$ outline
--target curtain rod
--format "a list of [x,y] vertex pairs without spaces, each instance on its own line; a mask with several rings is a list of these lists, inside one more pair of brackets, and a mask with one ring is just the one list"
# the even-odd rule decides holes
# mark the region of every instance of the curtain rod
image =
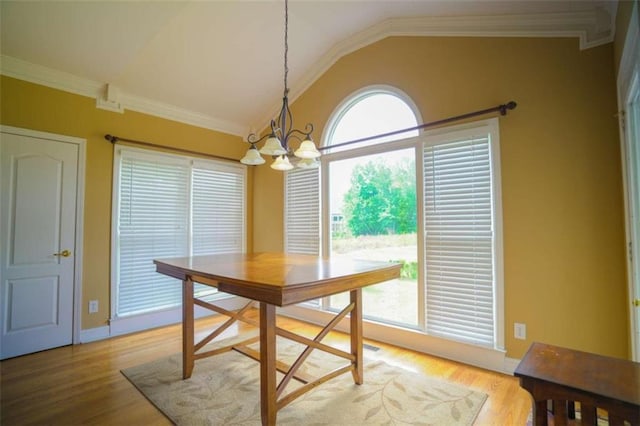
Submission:
[[168,150],[187,154],[207,157],[217,159],[232,161],[237,162],[238,159],[195,151],[174,147],[166,146],[149,142],[142,141],[124,138],[107,134],[104,137],[105,139],[113,144],[117,143],[119,141],[145,146],[164,149]]
[[[517,103],[511,100],[510,102],[493,107],[447,118],[426,123],[412,127],[353,140],[329,146],[318,147],[321,151],[333,148],[340,147],[371,140],[395,135],[411,131],[423,129],[478,116],[494,112],[500,112],[500,115],[505,116],[508,110],[516,109]],[[238,161],[237,159],[189,150],[161,145],[149,142],[128,139],[106,134],[104,138],[114,144],[120,141],[140,145],[164,149],[188,154],[208,157],[218,159],[233,161]]]
[[447,118],[427,123],[412,127],[376,135],[366,137],[332,145],[319,147],[318,150],[325,150],[340,147],[371,140],[395,135],[411,131],[423,129],[469,118],[494,112],[500,112],[500,115],[505,116],[508,110],[516,109],[517,103],[511,100],[510,102],[493,107]]

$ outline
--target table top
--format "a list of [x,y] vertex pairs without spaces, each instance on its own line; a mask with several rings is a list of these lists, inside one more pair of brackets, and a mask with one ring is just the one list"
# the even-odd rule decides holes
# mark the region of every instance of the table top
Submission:
[[285,253],[251,253],[247,254],[229,254],[186,257],[154,260],[158,272],[183,280],[190,276],[193,281],[216,286],[220,291],[280,306],[284,306],[359,288],[399,277],[401,267],[400,263],[351,260]]
[[520,377],[528,377],[549,382],[640,406],[640,364],[632,361],[593,354],[536,342],[532,344],[525,356],[516,369],[514,375]]

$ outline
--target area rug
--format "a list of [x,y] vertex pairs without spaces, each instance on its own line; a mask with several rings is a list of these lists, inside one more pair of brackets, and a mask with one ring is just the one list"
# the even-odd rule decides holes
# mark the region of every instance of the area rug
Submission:
[[[277,425],[471,425],[487,398],[486,394],[373,359],[365,359],[364,385],[354,385],[351,373],[339,376],[313,389],[279,411],[277,417]],[[165,416],[178,425],[260,425],[259,388],[259,363],[235,351],[196,361],[192,378],[181,380],[182,364],[181,355],[177,354],[121,371]],[[346,360],[315,350],[300,371],[315,376],[345,364]],[[278,337],[277,346],[278,359],[290,364],[304,348],[300,344]],[[293,379],[287,388],[288,393],[298,385]]]

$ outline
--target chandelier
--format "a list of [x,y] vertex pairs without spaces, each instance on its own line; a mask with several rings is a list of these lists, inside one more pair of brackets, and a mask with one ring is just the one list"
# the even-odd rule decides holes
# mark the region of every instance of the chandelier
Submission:
[[[319,166],[317,159],[321,155],[311,138],[314,127],[311,123],[306,124],[304,131],[293,128],[293,118],[288,103],[288,94],[289,90],[287,85],[288,67],[287,57],[288,53],[288,0],[285,0],[284,61],[284,93],[282,101],[282,107],[276,119],[272,119],[270,123],[270,132],[259,139],[256,134],[252,133],[247,137],[247,142],[251,145],[245,155],[240,161],[247,165],[257,165],[264,164],[265,160],[261,155],[272,156],[275,161],[270,165],[272,169],[283,171],[291,170],[295,167],[302,168],[314,168]],[[299,148],[294,151],[290,143],[294,138],[301,141]],[[255,145],[266,139],[264,146],[259,150]],[[290,157],[294,160],[294,164],[290,161]]]

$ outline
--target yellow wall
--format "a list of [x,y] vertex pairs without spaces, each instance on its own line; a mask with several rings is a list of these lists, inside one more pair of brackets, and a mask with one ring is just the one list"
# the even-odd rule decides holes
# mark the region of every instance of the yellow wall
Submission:
[[[247,147],[241,138],[147,115],[129,111],[122,114],[96,109],[94,99],[76,95],[2,76],[0,83],[0,124],[83,138],[87,140],[84,229],[83,273],[82,286],[82,330],[106,325],[109,316],[108,309],[110,302],[110,255],[112,175],[113,165],[113,146],[103,136],[108,133],[130,139],[148,141],[167,146],[173,146],[205,153],[240,159]],[[99,300],[100,312],[92,315],[87,314],[88,300]],[[253,211],[250,203],[247,210]]]
[[[284,247],[283,231],[284,217],[284,195],[283,190],[284,180],[284,176],[282,172],[275,171],[265,165],[265,166],[254,168],[254,203],[253,234],[254,248],[255,252],[276,251],[282,251]],[[270,164],[271,160],[267,159],[267,164]]]
[[[425,122],[489,107],[512,100],[518,103],[517,109],[500,119],[505,289],[505,329],[507,356],[519,359],[534,340],[620,357],[629,356],[624,249],[623,207],[620,154],[617,128],[613,44],[580,51],[576,39],[394,37],[385,39],[343,57],[291,105],[297,123],[313,122],[317,129],[322,129],[334,108],[351,93],[367,85],[388,84],[403,90],[416,103]],[[282,182],[280,174],[261,167],[255,174],[255,248],[282,249]],[[527,324],[527,341],[514,340],[513,322]]]
[[[372,84],[390,84],[404,91],[415,101],[425,122],[516,100],[518,108],[500,120],[505,263],[506,355],[519,359],[533,340],[621,357],[629,355],[620,156],[617,130],[613,48],[611,44],[580,52],[575,39],[431,38],[392,37],[368,46],[340,59],[291,106],[297,123],[313,122],[317,129],[322,129],[336,105],[352,92]],[[105,133],[231,157],[240,158],[247,146],[236,137],[128,111],[121,114],[95,109],[95,100],[8,78],[1,77],[1,124],[87,138],[83,284],[83,308],[91,298],[100,300],[101,313],[89,316],[83,310],[82,329],[106,325],[109,300],[111,198],[113,147],[102,138]],[[249,176],[250,185],[249,228],[249,251],[280,250],[283,246],[283,175],[264,166],[256,168]],[[513,322],[527,323],[527,341],[512,339]]]

